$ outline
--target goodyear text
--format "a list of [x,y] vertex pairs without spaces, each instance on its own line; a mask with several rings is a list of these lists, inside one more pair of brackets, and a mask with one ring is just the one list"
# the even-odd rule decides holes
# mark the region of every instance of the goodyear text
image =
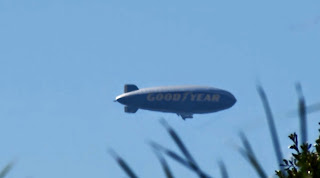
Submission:
[[147,100],[152,102],[153,101],[171,101],[175,102],[186,101],[207,102],[219,102],[220,98],[220,95],[218,94],[200,93],[196,93],[187,92],[183,93],[149,93],[147,96]]

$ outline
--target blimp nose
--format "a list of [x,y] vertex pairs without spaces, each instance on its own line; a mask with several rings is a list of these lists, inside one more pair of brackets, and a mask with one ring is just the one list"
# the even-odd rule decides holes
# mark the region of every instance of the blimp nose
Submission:
[[116,101],[122,104],[126,104],[127,102],[126,103],[127,100],[125,96],[121,96],[121,95],[117,97],[116,97],[115,101]]
[[237,99],[233,96],[235,95],[230,94],[230,107],[234,105],[237,101]]

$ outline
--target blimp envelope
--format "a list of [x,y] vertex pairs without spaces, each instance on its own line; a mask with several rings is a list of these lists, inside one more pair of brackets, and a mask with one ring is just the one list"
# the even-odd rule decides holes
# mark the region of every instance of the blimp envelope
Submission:
[[131,84],[127,84],[124,88],[124,93],[116,97],[116,101],[126,106],[125,107],[125,112],[130,113],[135,113],[138,109],[142,109],[154,111],[166,112],[175,113],[181,116],[183,119],[188,118],[193,118],[193,114],[201,114],[215,112],[222,110],[227,109],[231,107],[236,103],[236,99],[230,92],[220,89],[212,87],[200,86],[175,86],[157,87],[140,89],[136,86]]

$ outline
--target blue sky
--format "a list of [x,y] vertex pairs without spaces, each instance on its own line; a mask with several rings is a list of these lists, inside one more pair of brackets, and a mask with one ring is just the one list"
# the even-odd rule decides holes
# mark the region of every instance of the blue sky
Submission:
[[[297,96],[294,86],[295,82],[300,81],[308,103],[312,104],[320,101],[319,93],[320,39],[320,3],[316,1],[279,1],[257,2],[252,0],[236,1],[120,1],[82,0],[78,1],[0,0],[0,138],[1,142],[0,155],[0,167],[13,160],[16,164],[8,177],[44,177],[48,178],[89,177],[126,177],[121,169],[107,152],[107,148],[112,148],[125,158],[140,177],[164,177],[160,165],[146,141],[152,140],[178,151],[175,145],[159,122],[159,118],[164,118],[180,135],[201,166],[216,178],[220,176],[217,161],[224,160],[231,177],[257,177],[253,170],[235,149],[235,145],[241,145],[238,133],[242,129],[249,138],[259,160],[263,162],[264,169],[271,176],[277,167],[262,106],[255,88],[257,81],[261,82],[267,92],[274,112],[283,150],[285,156],[289,156],[287,134],[298,130],[298,119],[286,117],[286,113],[297,107]],[[127,114],[123,112],[123,106],[113,101],[116,96],[121,94],[125,83],[132,83],[141,88],[155,86],[191,84],[212,86],[228,90],[234,94],[238,101],[234,107],[226,111],[204,115],[195,115],[194,119],[185,121],[175,115],[140,110],[135,114]],[[309,116],[309,140],[313,141],[317,135],[319,113]],[[176,177],[194,177],[193,173],[167,158]]]

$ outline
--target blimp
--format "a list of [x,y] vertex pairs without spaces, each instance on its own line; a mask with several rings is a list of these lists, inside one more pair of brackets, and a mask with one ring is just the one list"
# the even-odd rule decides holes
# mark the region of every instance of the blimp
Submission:
[[227,109],[233,106],[237,101],[235,97],[229,92],[225,90],[219,89],[214,87],[202,86],[167,86],[147,88],[139,89],[136,85],[132,84],[126,84],[124,87],[124,93],[116,97],[115,101],[125,105],[123,110],[127,113],[136,113],[138,109],[142,109],[146,110],[163,112],[174,113],[181,117],[185,120],[187,118],[193,118],[193,114],[203,114],[215,112]]

